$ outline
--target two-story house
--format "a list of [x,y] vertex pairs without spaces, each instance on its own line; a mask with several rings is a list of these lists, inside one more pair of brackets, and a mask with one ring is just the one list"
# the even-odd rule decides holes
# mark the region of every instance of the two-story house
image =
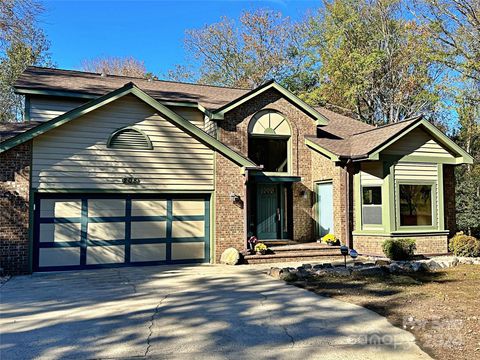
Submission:
[[472,157],[430,123],[420,117],[381,127],[374,127],[323,108],[311,107],[274,81],[250,90],[141,79],[65,70],[29,67],[15,84],[16,92],[25,96],[25,123],[0,125],[0,266],[11,273],[116,266],[205,262],[216,262],[227,247],[244,250],[248,236],[254,235],[261,240],[277,241],[312,242],[327,233],[333,233],[345,244],[363,254],[381,254],[381,244],[385,239],[395,237],[415,237],[418,253],[446,253],[448,235],[455,227],[454,166],[473,162]]

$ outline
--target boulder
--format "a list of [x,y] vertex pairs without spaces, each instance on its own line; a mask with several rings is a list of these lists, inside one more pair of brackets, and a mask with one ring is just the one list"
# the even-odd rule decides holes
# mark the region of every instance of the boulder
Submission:
[[411,264],[411,267],[412,271],[417,272],[425,272],[429,270],[429,269],[425,261],[416,261]]
[[312,269],[312,265],[310,264],[302,264],[302,266],[303,268],[308,270],[311,269]]
[[234,248],[227,248],[222,254],[220,260],[221,264],[231,265],[235,265],[239,263],[240,258],[240,254],[238,250]]

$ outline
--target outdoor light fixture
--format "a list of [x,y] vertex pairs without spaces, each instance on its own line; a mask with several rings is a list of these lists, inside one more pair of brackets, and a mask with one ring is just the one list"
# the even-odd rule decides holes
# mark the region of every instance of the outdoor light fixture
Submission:
[[358,256],[358,254],[356,250],[352,249],[351,251],[350,249],[350,256],[353,257],[351,258],[355,260]]
[[236,193],[231,192],[229,196],[231,201],[234,203],[239,201],[240,200],[240,196],[235,194]]

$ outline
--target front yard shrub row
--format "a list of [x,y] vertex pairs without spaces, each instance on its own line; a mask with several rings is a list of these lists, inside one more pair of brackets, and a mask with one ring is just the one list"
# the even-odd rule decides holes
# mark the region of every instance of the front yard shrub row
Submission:
[[461,233],[454,236],[450,241],[449,246],[449,250],[454,253],[455,256],[474,257],[480,257],[480,240],[472,236],[469,236]]
[[407,238],[403,239],[388,239],[383,242],[382,246],[384,254],[390,259],[395,260],[407,260],[413,257],[414,253],[416,249],[416,244],[415,239],[410,239]]

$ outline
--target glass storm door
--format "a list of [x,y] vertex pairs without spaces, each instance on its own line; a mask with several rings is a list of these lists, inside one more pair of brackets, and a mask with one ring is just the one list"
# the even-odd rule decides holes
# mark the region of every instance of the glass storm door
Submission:
[[318,221],[318,232],[319,238],[329,233],[334,233],[333,222],[333,189],[332,182],[326,182],[317,184],[317,199]]

